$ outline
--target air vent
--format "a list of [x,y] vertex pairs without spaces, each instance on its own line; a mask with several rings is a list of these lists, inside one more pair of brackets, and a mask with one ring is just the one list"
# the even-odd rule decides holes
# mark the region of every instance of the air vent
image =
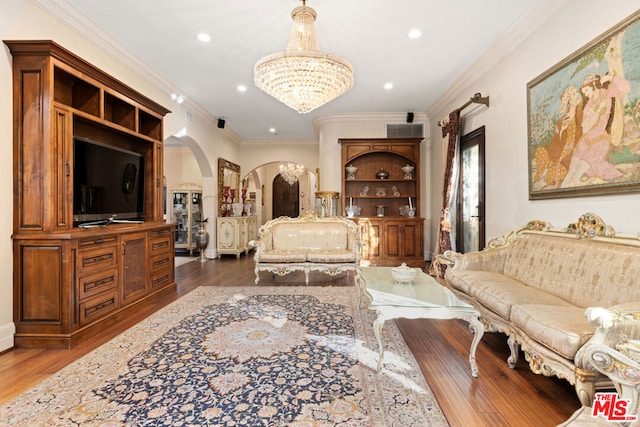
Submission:
[[387,138],[407,138],[424,137],[424,123],[417,123],[407,124],[403,123],[401,124],[387,124]]

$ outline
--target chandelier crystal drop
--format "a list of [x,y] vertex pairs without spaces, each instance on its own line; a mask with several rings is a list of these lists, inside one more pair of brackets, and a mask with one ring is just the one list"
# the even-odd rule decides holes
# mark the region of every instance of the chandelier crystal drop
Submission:
[[290,185],[292,185],[297,182],[299,178],[304,172],[304,166],[295,164],[284,164],[279,166],[280,174],[285,181]]
[[308,113],[350,90],[353,85],[353,68],[349,62],[335,55],[319,50],[316,33],[315,20],[317,15],[314,9],[307,7],[304,0],[303,5],[295,8],[291,14],[293,21],[290,36],[285,50],[262,58],[254,66],[254,81],[257,87],[301,114]]

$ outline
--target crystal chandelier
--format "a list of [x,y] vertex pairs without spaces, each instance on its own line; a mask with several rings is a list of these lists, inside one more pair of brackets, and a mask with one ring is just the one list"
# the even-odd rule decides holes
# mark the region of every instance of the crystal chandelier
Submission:
[[298,181],[299,177],[303,174],[304,170],[304,166],[295,164],[284,164],[279,167],[281,176],[289,185],[293,185],[294,183]]
[[350,90],[353,84],[353,68],[349,62],[337,56],[319,50],[316,34],[315,23],[316,13],[314,9],[307,7],[304,0],[302,0],[303,5],[293,9],[291,14],[293,22],[289,39],[284,51],[263,57],[256,64],[254,68],[254,81],[257,87],[286,105],[300,113],[307,113],[323,105]]

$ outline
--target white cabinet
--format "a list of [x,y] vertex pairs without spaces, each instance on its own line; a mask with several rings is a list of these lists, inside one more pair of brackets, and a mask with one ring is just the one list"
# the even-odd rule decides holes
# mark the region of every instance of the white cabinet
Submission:
[[195,240],[195,234],[199,227],[198,222],[202,220],[202,191],[201,187],[194,184],[183,184],[171,190],[169,203],[170,213],[170,222],[175,223],[175,249],[188,249],[191,254],[196,247]]
[[229,254],[233,254],[239,257],[241,253],[248,253],[250,248],[248,242],[257,237],[257,216],[238,216],[236,217],[217,217],[217,251],[218,255]]

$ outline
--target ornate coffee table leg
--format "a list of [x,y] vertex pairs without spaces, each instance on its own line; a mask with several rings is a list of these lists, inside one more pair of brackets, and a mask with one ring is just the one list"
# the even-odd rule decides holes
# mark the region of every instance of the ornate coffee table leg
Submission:
[[473,331],[474,337],[471,345],[470,352],[469,360],[471,367],[471,372],[473,377],[478,377],[478,370],[475,356],[477,347],[481,339],[484,334],[484,325],[479,320],[479,312],[474,312],[469,319],[469,324]]
[[378,371],[380,371],[383,365],[384,349],[382,341],[382,329],[385,319],[383,313],[379,312],[378,316],[373,323],[373,327],[375,336],[378,344],[379,354],[377,368]]

